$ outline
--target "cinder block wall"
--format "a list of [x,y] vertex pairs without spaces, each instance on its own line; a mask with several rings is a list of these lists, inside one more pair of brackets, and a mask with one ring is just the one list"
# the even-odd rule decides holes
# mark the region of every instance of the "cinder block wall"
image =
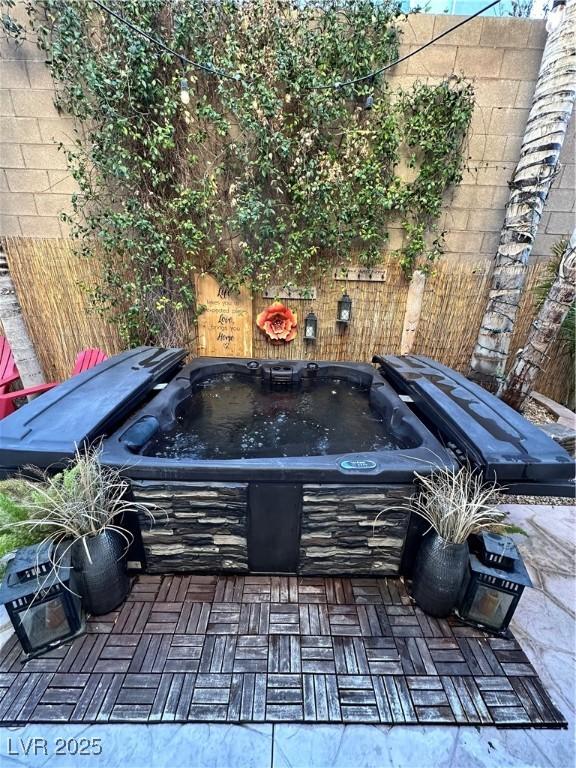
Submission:
[[[416,80],[439,81],[445,74],[461,73],[474,80],[476,91],[476,106],[468,147],[471,166],[459,188],[448,195],[441,224],[447,231],[446,256],[491,256],[495,253],[508,193],[507,184],[514,169],[530,105],[545,39],[543,21],[489,17],[477,19],[396,68],[391,79],[393,86],[408,86]],[[27,237],[60,237],[68,235],[66,227],[58,218],[61,211],[68,209],[75,184],[67,171],[64,153],[58,149],[57,143],[71,144],[75,138],[71,119],[58,113],[53,102],[53,84],[40,51],[28,41],[21,48],[2,40],[1,46],[2,62],[0,100],[0,201],[2,234]],[[575,174],[574,123],[573,119],[562,154],[562,167],[549,198],[534,252],[535,256],[547,256],[558,237],[569,232],[574,224]],[[458,21],[458,16],[411,15],[403,27],[402,54],[414,49]],[[401,229],[391,231],[390,250],[401,244]]]
[[[544,22],[540,20],[487,17],[479,17],[396,68],[391,83],[408,87],[417,79],[435,83],[448,73],[463,74],[474,82],[476,105],[468,141],[469,167],[460,186],[446,196],[445,209],[441,223],[446,232],[446,256],[458,257],[495,254],[509,191],[508,184],[516,165],[531,103],[546,37]],[[569,233],[574,225],[575,212],[575,121],[573,116],[561,155],[561,169],[548,199],[533,253],[534,257],[547,256],[560,236]],[[458,22],[463,17],[416,14],[408,18],[404,30],[401,54],[411,51]],[[400,241],[401,233],[396,232],[396,241]]]
[[[0,160],[0,232],[6,236],[41,237],[54,238],[67,236],[67,227],[59,219],[59,213],[70,208],[70,197],[76,186],[67,169],[65,154],[59,148],[59,142],[70,145],[75,141],[73,119],[59,114],[54,104],[54,85],[44,61],[46,57],[33,42],[26,41],[19,47],[3,37],[0,41]],[[22,13],[13,14],[18,18]]]

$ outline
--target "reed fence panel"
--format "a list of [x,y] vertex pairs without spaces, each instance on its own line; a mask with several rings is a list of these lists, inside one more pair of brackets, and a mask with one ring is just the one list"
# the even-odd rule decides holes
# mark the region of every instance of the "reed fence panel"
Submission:
[[[69,376],[77,352],[84,347],[98,346],[109,354],[120,352],[122,345],[117,328],[91,306],[89,290],[97,284],[98,269],[96,264],[75,254],[71,242],[64,239],[5,238],[3,242],[12,276],[28,327],[47,378],[57,380]],[[275,345],[253,324],[253,354],[255,358],[346,360],[369,362],[373,354],[399,354],[408,286],[408,282],[396,261],[390,257],[382,262],[387,275],[384,282],[340,281],[326,275],[314,283],[318,296],[313,300],[284,300],[298,315],[300,333],[289,345]],[[432,357],[455,369],[466,373],[488,294],[492,260],[487,257],[482,259],[440,260],[427,280],[420,322],[415,339],[414,352]],[[564,403],[573,391],[572,359],[567,343],[558,341],[551,350],[548,364],[537,379],[537,390]],[[544,278],[545,262],[537,262],[530,267],[512,342],[510,365],[526,338],[536,310],[534,288]],[[183,317],[174,329],[174,343],[186,346],[192,355],[196,354],[196,328],[190,317]],[[337,302],[345,289],[353,301],[352,323],[343,328],[336,323]],[[303,336],[304,317],[313,309],[318,319],[318,337],[315,343],[305,342]],[[256,295],[253,306],[254,318],[272,301]]]
[[10,270],[27,326],[47,379],[58,380],[69,377],[77,354],[83,348],[98,347],[110,355],[122,350],[122,344],[115,326],[109,322],[91,306],[89,291],[96,283],[96,266],[89,261],[75,254],[69,240],[58,239],[6,238],[4,244]]
[[[386,281],[380,282],[334,280],[330,274],[313,283],[318,293],[315,300],[281,300],[297,313],[300,332],[293,342],[286,345],[274,345],[255,325],[253,350],[254,356],[281,359],[310,359],[370,361],[373,354],[399,353],[408,283],[397,262],[389,259],[381,264],[386,270]],[[345,290],[352,299],[352,319],[349,325],[343,326],[336,322],[337,304]],[[318,322],[318,339],[312,343],[303,340],[304,319],[312,309],[316,315]],[[273,301],[259,296],[254,299],[254,318]]]

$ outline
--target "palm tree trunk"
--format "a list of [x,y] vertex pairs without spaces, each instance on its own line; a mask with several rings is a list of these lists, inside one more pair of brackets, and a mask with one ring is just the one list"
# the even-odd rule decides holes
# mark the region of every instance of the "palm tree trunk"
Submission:
[[547,197],[556,174],[560,153],[576,95],[576,0],[568,0],[564,17],[559,28],[548,36],[517,166],[510,184],[510,193],[495,262],[487,305],[470,364],[470,377],[495,392],[503,378],[516,317],[526,278],[529,259]]
[[550,346],[555,340],[567,314],[576,298],[576,229],[575,229],[561,259],[556,277],[545,300],[532,324],[526,345],[519,351],[515,362],[498,394],[504,401],[514,408],[519,409],[532,390],[537,375],[545,363]]
[[5,253],[0,249],[0,320],[6,337],[11,347],[13,355],[24,388],[44,383],[45,379],[33,345],[28,334],[9,269]]

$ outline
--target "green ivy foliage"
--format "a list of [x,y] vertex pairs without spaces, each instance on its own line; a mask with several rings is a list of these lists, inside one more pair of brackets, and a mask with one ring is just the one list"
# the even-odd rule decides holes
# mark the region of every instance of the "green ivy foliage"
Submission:
[[[358,77],[398,58],[400,4],[392,0],[321,0],[296,4],[279,0],[248,2],[192,0],[108,0],[109,6],[190,59],[232,74],[229,80],[194,68],[182,69],[178,60],[84,0],[29,0],[30,27],[49,59],[61,109],[77,117],[76,147],[66,150],[71,173],[79,184],[70,221],[82,252],[100,258],[104,273],[96,299],[117,319],[128,342],[170,343],[178,312],[195,310],[194,272],[207,269],[230,288],[249,283],[256,290],[271,282],[309,284],[320,277],[328,265],[352,258],[368,266],[376,264],[387,245],[390,224],[405,228],[404,244],[398,255],[406,274],[434,259],[441,250],[442,238],[436,227],[445,191],[460,180],[463,166],[463,145],[473,110],[472,86],[454,76],[435,86],[417,82],[408,92],[393,92],[383,76],[348,87],[316,87]],[[189,82],[190,104],[180,103],[181,77]],[[399,173],[402,162],[412,168],[412,179],[406,182]],[[23,29],[5,21],[6,30],[17,37]]]

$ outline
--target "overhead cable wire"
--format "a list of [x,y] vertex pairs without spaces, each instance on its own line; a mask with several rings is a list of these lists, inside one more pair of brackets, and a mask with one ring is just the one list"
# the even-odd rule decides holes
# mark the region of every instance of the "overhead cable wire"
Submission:
[[[366,81],[372,81],[379,75],[416,55],[438,41],[471,21],[500,3],[502,0],[494,0],[470,16],[453,25],[414,50],[395,60],[377,69],[359,77],[347,80],[309,86],[305,90],[325,90],[332,89],[337,90]],[[150,34],[119,13],[107,6],[100,0],[92,0],[93,3],[106,13],[125,25],[137,34],[151,42],[159,48],[179,59],[181,63],[203,71],[207,74],[245,84],[251,82],[238,73],[233,74],[209,64],[194,61],[171,48],[158,38]]]

